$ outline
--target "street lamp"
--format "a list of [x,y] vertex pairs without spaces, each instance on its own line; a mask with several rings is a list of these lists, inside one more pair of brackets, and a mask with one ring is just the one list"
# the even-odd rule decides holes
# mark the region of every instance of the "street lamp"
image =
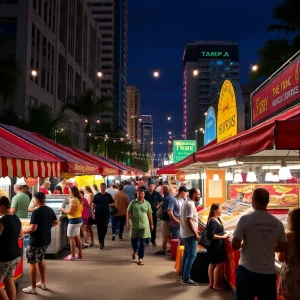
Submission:
[[156,70],[153,72],[153,76],[156,78],[158,78],[160,75],[158,70]]
[[97,77],[100,78],[104,75],[103,74],[100,70],[98,73],[97,71]]
[[169,122],[171,120],[171,116],[168,116],[167,119]]
[[193,74],[194,76],[198,76],[199,75],[199,71],[200,70],[197,69],[193,70]]
[[258,70],[258,65],[256,64],[255,63],[252,67],[252,71],[254,71],[254,72]]
[[37,70],[31,70],[31,75],[34,77],[36,77],[38,74]]

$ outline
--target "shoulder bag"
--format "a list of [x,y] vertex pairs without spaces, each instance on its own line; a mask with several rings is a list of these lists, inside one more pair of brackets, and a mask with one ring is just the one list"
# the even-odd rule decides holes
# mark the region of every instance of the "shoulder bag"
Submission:
[[205,248],[207,249],[209,248],[211,244],[211,240],[208,239],[207,234],[207,226],[206,226],[201,233],[200,239],[199,241],[199,245],[200,245]]

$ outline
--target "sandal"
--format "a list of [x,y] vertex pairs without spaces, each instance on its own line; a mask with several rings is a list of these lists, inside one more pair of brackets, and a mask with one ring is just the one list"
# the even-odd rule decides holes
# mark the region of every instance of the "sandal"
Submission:
[[62,259],[68,261],[75,260],[76,259],[76,255],[75,257],[73,257],[70,255],[69,255],[63,258],[65,259]]
[[141,261],[140,260],[137,264],[137,265],[142,266],[145,264]]

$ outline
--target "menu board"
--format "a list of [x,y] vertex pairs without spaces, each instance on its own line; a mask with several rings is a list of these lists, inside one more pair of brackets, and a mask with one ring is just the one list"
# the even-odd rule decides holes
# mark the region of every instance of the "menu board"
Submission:
[[270,195],[270,200],[268,208],[277,209],[297,207],[299,206],[299,184],[288,184],[275,183],[271,184],[231,184],[229,190],[229,199],[239,199],[245,203],[251,203],[253,190],[260,187],[265,189],[269,191]]

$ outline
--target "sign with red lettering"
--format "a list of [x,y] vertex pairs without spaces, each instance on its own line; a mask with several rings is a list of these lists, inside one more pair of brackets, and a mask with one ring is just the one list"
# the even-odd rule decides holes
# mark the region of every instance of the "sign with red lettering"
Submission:
[[99,174],[99,169],[97,165],[92,165],[76,163],[68,163],[68,172],[73,173],[79,174],[77,173],[84,174],[89,174],[93,175],[95,174]]
[[252,103],[252,124],[256,125],[269,118],[290,107],[300,100],[300,60],[297,60],[262,89],[253,95],[251,99]]
[[186,173],[183,171],[178,171],[176,174],[176,180],[180,182],[184,182],[186,178]]

